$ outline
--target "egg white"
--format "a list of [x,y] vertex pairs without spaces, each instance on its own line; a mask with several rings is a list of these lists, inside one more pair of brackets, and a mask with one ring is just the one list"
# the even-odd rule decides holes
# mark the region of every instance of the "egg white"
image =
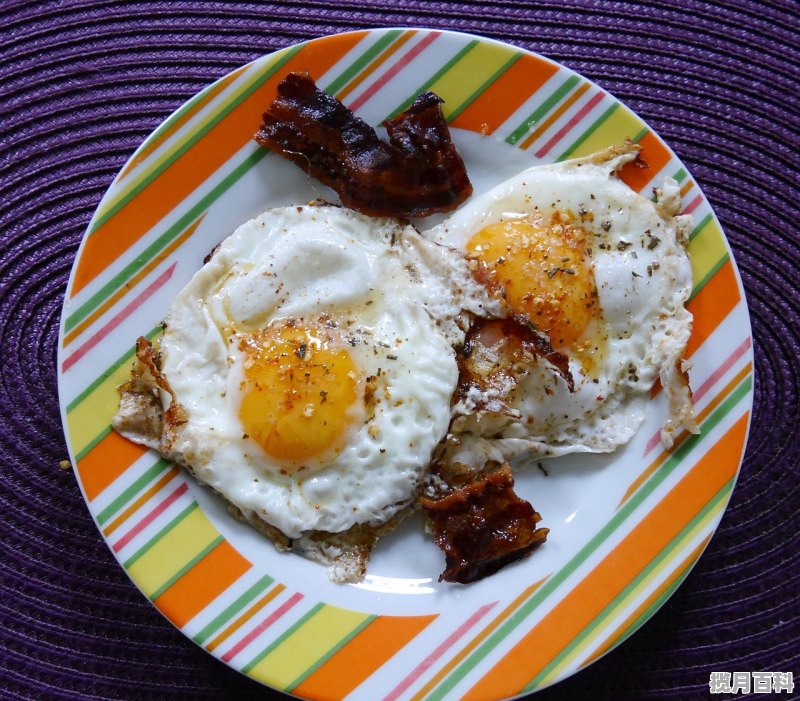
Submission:
[[663,439],[668,446],[679,428],[695,429],[689,390],[684,377],[689,365],[683,359],[693,320],[684,306],[692,290],[692,269],[684,246],[691,219],[677,215],[681,202],[676,182],[668,179],[656,203],[636,193],[616,176],[616,171],[637,155],[635,148],[623,147],[582,159],[529,168],[482,195],[475,196],[442,223],[422,233],[430,239],[465,254],[471,236],[488,225],[537,213],[548,219],[556,212],[578,215],[589,236],[593,271],[602,314],[599,330],[604,339],[597,370],[588,373],[577,354],[567,353],[575,385],[574,392],[546,361],[537,362],[516,378],[516,383],[502,399],[504,410],[487,410],[487,397],[473,395],[457,406],[446,459],[480,466],[486,459],[503,460],[522,453],[549,456],[578,452],[610,452],[630,440],[643,420],[650,389],[659,377],[670,399],[670,415],[664,418]]
[[[462,303],[456,281],[472,282],[462,260],[420,238],[414,230],[390,219],[373,219],[333,206],[305,206],[274,209],[247,223],[224,241],[176,298],[167,315],[161,344],[162,370],[187,417],[171,447],[172,456],[246,515],[266,522],[291,539],[309,531],[341,532],[356,524],[383,524],[415,499],[417,486],[428,469],[431,452],[448,430],[451,398],[458,376],[453,347],[464,335],[458,320],[463,308],[480,302]],[[348,348],[362,375],[378,377],[373,404],[361,412],[339,452],[290,475],[244,432],[238,415],[243,362],[237,338],[287,319],[330,323],[348,342]]]

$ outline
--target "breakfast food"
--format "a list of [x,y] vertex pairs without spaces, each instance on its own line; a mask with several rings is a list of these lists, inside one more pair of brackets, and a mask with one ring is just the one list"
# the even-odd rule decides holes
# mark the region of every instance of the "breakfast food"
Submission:
[[260,128],[255,136],[256,141],[294,162],[318,180],[334,189],[345,206],[369,215],[405,218],[424,217],[434,213],[452,210],[472,193],[472,187],[463,162],[451,140],[448,127],[441,110],[441,98],[430,92],[422,93],[407,110],[384,122],[389,141],[381,140],[372,127],[358,117],[334,97],[318,89],[310,75],[291,72],[278,86],[278,96],[267,108]]
[[474,476],[467,470],[460,475],[450,474],[445,494],[437,498],[423,495],[419,501],[430,522],[435,541],[445,553],[446,567],[438,579],[449,582],[470,583],[496,572],[510,563],[528,556],[546,542],[549,529],[536,527],[542,518],[530,504],[514,493],[514,479],[510,466],[506,463]]
[[[676,183],[668,179],[654,202],[632,191],[615,173],[639,154],[638,146],[627,144],[581,159],[531,168],[473,199],[440,224],[423,233],[433,241],[450,247],[467,257],[476,277],[504,303],[505,315],[516,323],[482,321],[459,352],[461,375],[450,433],[441,449],[443,462],[482,466],[487,460],[504,461],[518,455],[556,456],[574,452],[610,452],[629,441],[641,423],[651,387],[659,380],[669,401],[669,413],[662,426],[662,440],[668,448],[677,429],[696,430],[684,356],[693,320],[684,305],[692,289],[691,267],[684,248],[691,220],[679,215],[680,199]],[[554,354],[548,357],[530,351],[530,334],[546,334]],[[558,357],[567,364],[558,368]]]
[[360,577],[374,540],[414,505],[433,450],[448,429],[451,399],[458,375],[454,349],[464,340],[460,321],[464,313],[481,314],[488,297],[472,279],[465,261],[394,220],[371,218],[336,206],[314,205],[272,209],[242,226],[225,240],[177,297],[166,314],[159,352],[140,340],[133,380],[124,387],[115,427],[130,439],[151,445],[223,496],[240,516],[268,534],[280,547],[297,551],[332,566],[333,580],[352,580]]
[[440,580],[468,584],[538,550],[549,534],[533,506],[515,493],[511,459],[612,451],[629,441],[641,423],[651,387],[659,380],[669,403],[661,438],[668,448],[679,429],[696,430],[684,356],[693,321],[685,305],[691,290],[691,270],[685,249],[689,220],[679,215],[680,195],[669,179],[653,201],[634,193],[616,174],[640,153],[630,142],[581,159],[530,168],[468,201],[438,224],[418,230],[404,220],[454,208],[473,191],[434,94],[421,95],[406,112],[386,122],[389,144],[304,74],[289,74],[255,138],[334,188],[345,206],[316,203],[267,210],[221,242],[168,308],[158,348],[140,337],[131,377],[120,389],[120,406],[113,422],[118,432],[181,465],[226,500],[232,513],[267,535],[279,547],[325,564],[333,582],[353,582],[363,577],[374,544],[414,509],[421,508],[447,563]]

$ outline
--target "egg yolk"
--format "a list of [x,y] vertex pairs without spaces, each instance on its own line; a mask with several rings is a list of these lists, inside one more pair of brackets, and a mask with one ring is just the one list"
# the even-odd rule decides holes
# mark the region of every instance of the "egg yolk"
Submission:
[[306,460],[327,454],[340,448],[354,418],[359,378],[356,364],[336,328],[322,323],[284,323],[257,331],[243,339],[240,346],[245,353],[243,397],[239,409],[239,416],[246,433],[271,456],[294,466],[284,468],[290,473]]
[[540,331],[547,332],[554,348],[570,347],[583,335],[590,323],[598,314],[597,292],[584,228],[566,216],[556,213],[549,221],[540,215],[532,215],[491,224],[476,233],[467,244],[468,257],[477,262],[475,273],[489,288],[502,294],[513,313],[524,317]]

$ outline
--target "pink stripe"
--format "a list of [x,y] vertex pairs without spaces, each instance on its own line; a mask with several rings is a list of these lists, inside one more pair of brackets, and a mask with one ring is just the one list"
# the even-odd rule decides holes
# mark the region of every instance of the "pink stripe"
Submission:
[[599,92],[592,97],[550,140],[536,153],[536,157],[541,158],[545,155],[578,123],[584,118],[589,111],[603,99],[605,93]]
[[226,653],[221,658],[223,662],[228,662],[234,657],[243,649],[300,601],[304,596],[300,593],[295,593],[288,600],[272,613],[260,624]]
[[407,676],[388,695],[384,697],[382,701],[394,701],[404,692],[451,647],[472,627],[495,606],[497,602],[493,602],[482,607],[458,628]]
[[693,201],[683,209],[682,214],[689,214],[695,210],[698,207],[702,200],[702,195],[697,195]]
[[115,316],[103,327],[63,362],[62,371],[65,372],[76,363],[118,326],[134,311],[139,307],[171,278],[177,263],[173,263],[171,267],[166,270],[149,286],[128,305]]
[[350,111],[356,111],[362,106],[382,87],[406,66],[439,36],[441,32],[432,32],[427,35],[387,71],[360,96],[349,105]]
[[[746,352],[751,346],[751,338],[748,336],[718,368],[707,378],[705,382],[692,393],[694,401],[698,402],[711,388]],[[648,441],[643,457],[653,450],[660,443],[660,430]]]
[[113,547],[114,552],[118,552],[161,514],[182,495],[188,490],[188,483],[184,482],[152,511],[118,541]]

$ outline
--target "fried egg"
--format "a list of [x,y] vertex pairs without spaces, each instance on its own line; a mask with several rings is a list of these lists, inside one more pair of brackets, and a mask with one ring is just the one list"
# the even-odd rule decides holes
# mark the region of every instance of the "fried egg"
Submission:
[[[422,232],[431,240],[454,249],[469,259],[475,278],[504,303],[505,315],[520,323],[523,331],[509,337],[507,325],[485,324],[466,350],[469,373],[481,375],[481,382],[473,382],[458,398],[448,444],[449,460],[481,465],[486,459],[505,460],[521,453],[552,456],[575,452],[610,452],[630,440],[642,422],[650,390],[659,378],[669,399],[669,411],[663,422],[662,439],[667,446],[678,428],[695,429],[684,354],[693,322],[685,306],[692,288],[692,273],[685,246],[691,219],[679,216],[680,196],[676,182],[668,178],[654,202],[632,191],[615,173],[639,154],[637,146],[628,145],[576,160],[530,168],[467,203],[437,226]],[[542,353],[524,355],[521,337],[532,331],[548,339],[554,352],[568,361],[569,375],[558,372]]]
[[271,210],[240,227],[224,241],[175,299],[167,314],[161,345],[161,370],[186,417],[169,441],[168,454],[232,503],[249,520],[260,520],[292,539],[310,531],[340,533],[358,524],[382,525],[414,501],[419,483],[427,471],[432,451],[446,433],[450,419],[450,401],[459,376],[453,349],[464,336],[458,317],[475,302],[462,302],[457,283],[474,284],[465,262],[421,238],[414,229],[390,219],[374,219],[335,206],[299,206]]

